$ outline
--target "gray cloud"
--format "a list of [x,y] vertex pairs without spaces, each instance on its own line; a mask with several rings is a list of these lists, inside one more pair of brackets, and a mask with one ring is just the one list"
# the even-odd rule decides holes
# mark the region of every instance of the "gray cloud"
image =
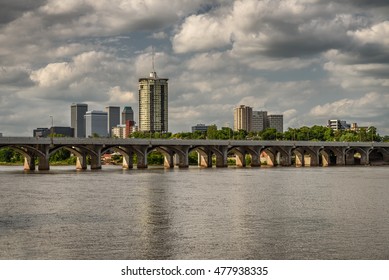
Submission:
[[0,3],[0,27],[2,24],[6,24],[16,19],[26,12],[35,10],[45,4],[47,0],[1,0]]
[[[388,1],[306,1],[284,0],[207,1],[105,0],[65,1],[59,0],[37,1],[1,1],[0,20],[0,130],[3,134],[30,135],[33,127],[47,125],[51,114],[60,125],[69,125],[70,103],[75,102],[88,102],[91,108],[100,109],[107,105],[131,105],[137,113],[137,84],[139,76],[147,76],[151,68],[151,46],[156,48],[156,70],[160,76],[169,78],[169,126],[172,131],[185,131],[198,122],[221,126],[233,122],[233,107],[240,104],[252,105],[255,110],[267,110],[272,113],[285,113],[285,126],[325,124],[326,118],[341,117],[350,122],[370,123],[377,126],[382,134],[389,134],[389,122],[386,108],[379,99],[386,100],[388,92],[389,24],[385,15]],[[31,107],[39,108],[32,117],[27,113]]]

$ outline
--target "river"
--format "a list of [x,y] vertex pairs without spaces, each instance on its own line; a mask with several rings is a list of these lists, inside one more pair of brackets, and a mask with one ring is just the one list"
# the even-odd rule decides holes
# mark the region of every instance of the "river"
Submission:
[[389,167],[265,168],[202,168],[177,169],[150,168],[146,170],[123,170],[117,166],[105,166],[99,171],[77,171],[72,167],[54,167],[49,171],[24,172],[21,167],[0,166],[0,259],[274,259],[278,260],[307,259],[389,259]]

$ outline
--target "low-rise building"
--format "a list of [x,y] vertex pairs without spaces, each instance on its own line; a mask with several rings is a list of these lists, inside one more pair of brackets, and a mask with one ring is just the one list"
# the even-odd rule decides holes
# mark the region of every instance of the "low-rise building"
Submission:
[[48,137],[52,134],[57,135],[55,136],[72,137],[74,136],[74,128],[69,127],[55,126],[54,127],[48,128],[38,128],[33,130],[33,137]]
[[351,128],[351,125],[349,124],[345,121],[336,119],[331,119],[333,120],[328,120],[327,127],[331,128],[333,130],[346,130]]
[[196,132],[197,131],[203,132],[207,132],[209,126],[204,124],[197,124],[196,126],[192,126],[192,133]]

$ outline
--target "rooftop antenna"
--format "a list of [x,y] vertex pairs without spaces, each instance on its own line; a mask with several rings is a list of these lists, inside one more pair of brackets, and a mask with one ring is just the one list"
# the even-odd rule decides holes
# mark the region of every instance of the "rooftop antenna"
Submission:
[[152,72],[150,74],[150,78],[152,78],[156,79],[157,77],[157,75],[155,71],[155,57],[154,46],[152,46]]
[[155,53],[154,46],[152,46],[152,71],[155,72]]

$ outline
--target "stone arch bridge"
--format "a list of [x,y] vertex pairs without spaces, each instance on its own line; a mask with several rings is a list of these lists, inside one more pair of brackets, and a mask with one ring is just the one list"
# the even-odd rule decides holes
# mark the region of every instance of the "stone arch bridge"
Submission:
[[87,158],[90,158],[90,169],[101,169],[101,156],[106,153],[115,151],[123,155],[123,168],[134,168],[133,159],[136,154],[136,168],[148,168],[147,155],[153,151],[160,151],[164,156],[164,166],[170,168],[177,166],[184,168],[189,167],[189,153],[194,151],[198,152],[198,164],[202,167],[228,167],[228,158],[235,157],[237,166],[245,167],[248,157],[251,167],[259,167],[263,165],[297,166],[362,165],[378,165],[389,164],[389,143],[369,142],[325,142],[303,141],[263,141],[205,140],[157,139],[124,139],[102,138],[41,138],[19,137],[0,137],[0,148],[8,147],[22,154],[25,158],[24,169],[29,170],[35,170],[37,164],[39,170],[50,170],[49,160],[50,156],[62,148],[69,150],[77,157],[76,169],[87,169]]

